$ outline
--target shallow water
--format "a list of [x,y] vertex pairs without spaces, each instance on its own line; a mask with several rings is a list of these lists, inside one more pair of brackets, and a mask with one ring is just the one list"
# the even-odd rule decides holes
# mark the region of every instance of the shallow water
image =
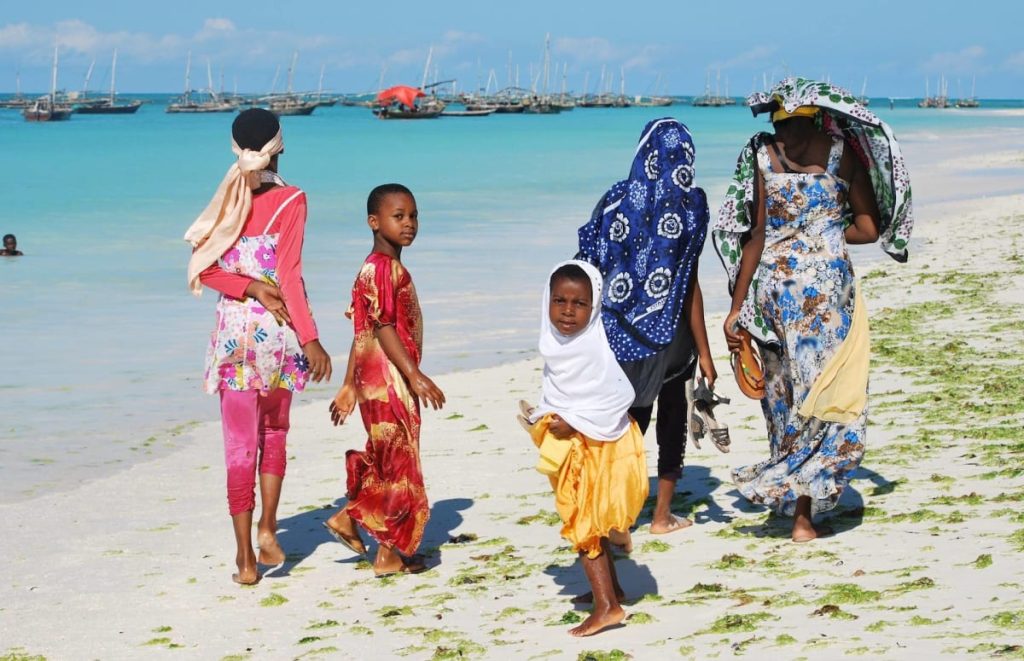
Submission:
[[[76,116],[64,123],[28,124],[14,111],[0,110],[0,176],[8,193],[0,214],[0,233],[15,232],[26,258],[0,261],[3,351],[0,503],[93,477],[170,448],[186,423],[215,418],[217,401],[199,391],[205,345],[212,323],[215,297],[208,292],[197,301],[186,291],[184,270],[189,251],[180,236],[206,202],[231,161],[228,132],[233,115],[166,115],[161,103],[151,103],[134,116]],[[533,352],[540,286],[550,265],[575,253],[576,231],[606,188],[627,173],[635,143],[646,120],[670,114],[688,124],[696,139],[698,181],[716,207],[742,144],[764,124],[743,108],[579,109],[559,116],[498,116],[414,122],[380,122],[364,108],[319,108],[313,116],[284,118],[286,151],[281,160],[282,176],[307,190],[310,208],[304,257],[305,277],[324,346],[342,362],[352,335],[344,315],[352,279],[372,243],[365,222],[365,195],[375,184],[400,180],[416,193],[421,215],[421,236],[402,258],[414,276],[425,312],[426,340],[424,367],[428,373],[491,365]],[[1020,117],[995,113],[881,108],[880,113],[901,133],[925,141],[952,131],[989,130],[1019,125]],[[709,244],[700,268],[709,312],[726,308],[723,274]],[[336,383],[311,389],[319,397],[336,388]]]

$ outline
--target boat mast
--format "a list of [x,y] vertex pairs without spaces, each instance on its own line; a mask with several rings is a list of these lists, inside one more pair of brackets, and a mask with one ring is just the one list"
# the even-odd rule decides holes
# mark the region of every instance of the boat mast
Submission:
[[325,70],[325,64],[322,64],[319,80],[318,90],[317,95],[317,101],[319,102],[322,96],[323,82]]
[[280,63],[276,68],[274,77],[272,83],[271,96],[276,95],[276,86],[278,82],[280,73]]
[[188,51],[185,78],[184,95],[184,99],[187,103],[190,99],[190,90],[191,56],[191,51]]
[[95,57],[91,62],[86,74],[85,78],[82,92],[83,98],[87,96],[89,86],[92,74],[94,69],[95,63]]
[[422,90],[426,86],[430,68],[432,57],[432,53],[433,49],[431,45],[428,51],[427,59],[425,65],[421,83],[420,87]]
[[52,76],[50,100],[51,108],[55,104],[57,85],[58,52],[59,45],[55,45],[52,72]]
[[297,61],[297,51],[294,51],[292,61],[288,71],[288,82],[287,91],[288,95],[292,95],[293,91],[293,79],[294,71]]
[[117,49],[114,49],[113,54],[111,72],[111,76],[110,99],[109,98],[110,105],[114,105],[115,101],[116,91],[115,93],[116,75]]
[[216,92],[213,85],[212,76],[212,72],[211,63],[209,58],[207,58],[208,87],[208,91],[212,97],[216,98]]
[[545,54],[544,58],[543,83],[543,95],[547,95],[549,81],[550,67],[550,54],[549,49],[550,33],[547,33],[545,40]]

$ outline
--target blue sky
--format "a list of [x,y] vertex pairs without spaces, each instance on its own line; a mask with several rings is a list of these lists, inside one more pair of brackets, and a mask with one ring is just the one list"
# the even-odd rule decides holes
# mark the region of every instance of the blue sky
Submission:
[[[755,84],[790,73],[831,80],[858,91],[866,77],[869,95],[920,96],[927,78],[948,77],[950,95],[968,94],[974,75],[980,97],[1024,98],[1024,41],[1019,31],[1024,19],[1023,0],[932,1],[862,0],[856,3],[656,0],[561,2],[470,0],[443,2],[326,2],[315,0],[300,3],[179,0],[165,3],[113,0],[91,3],[50,0],[37,3],[10,3],[0,18],[0,90],[12,91],[19,71],[23,90],[48,89],[53,44],[61,44],[60,86],[79,90],[91,60],[97,60],[91,88],[108,86],[111,50],[119,48],[118,86],[121,91],[175,91],[182,88],[186,53],[193,52],[193,86],[205,83],[207,58],[218,81],[222,70],[226,87],[255,92],[268,92],[280,66],[282,88],[292,52],[299,51],[295,88],[315,89],[322,64],[326,68],[325,87],[345,92],[374,89],[383,69],[386,84],[420,83],[428,49],[432,46],[438,75],[469,89],[486,80],[491,69],[502,86],[507,82],[509,52],[524,87],[542,60],[545,33],[551,33],[552,63],[565,70],[569,89],[582,90],[587,74],[593,90],[603,67],[617,78],[624,70],[628,93],[654,92],[656,80],[669,93],[689,94],[702,92],[708,70],[721,72],[722,87],[737,95],[748,93]],[[552,75],[552,87],[561,86],[561,76]]]

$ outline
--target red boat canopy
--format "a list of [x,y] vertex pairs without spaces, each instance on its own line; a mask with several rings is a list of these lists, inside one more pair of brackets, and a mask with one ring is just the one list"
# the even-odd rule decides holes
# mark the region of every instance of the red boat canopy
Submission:
[[426,96],[424,92],[420,89],[409,86],[399,85],[387,89],[380,92],[377,97],[377,102],[383,105],[396,101],[411,109],[415,106],[415,99]]

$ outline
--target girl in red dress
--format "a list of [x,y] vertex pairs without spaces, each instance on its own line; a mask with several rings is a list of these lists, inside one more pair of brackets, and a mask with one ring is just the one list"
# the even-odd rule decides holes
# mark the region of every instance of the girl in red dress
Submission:
[[348,503],[324,524],[335,539],[360,555],[367,553],[356,523],[380,543],[373,568],[377,576],[419,572],[427,568],[415,554],[430,513],[419,459],[420,401],[425,402],[436,410],[443,406],[445,399],[441,390],[419,369],[422,350],[422,319],[417,295],[409,273],[400,262],[401,250],[412,243],[418,231],[418,212],[412,192],[401,184],[385,184],[372,190],[367,201],[368,223],[374,235],[374,249],[364,262],[353,287],[352,304],[347,314],[354,322],[354,338],[344,383],[330,406],[333,423],[342,424],[358,403],[368,438],[365,451],[349,450],[346,454]]

